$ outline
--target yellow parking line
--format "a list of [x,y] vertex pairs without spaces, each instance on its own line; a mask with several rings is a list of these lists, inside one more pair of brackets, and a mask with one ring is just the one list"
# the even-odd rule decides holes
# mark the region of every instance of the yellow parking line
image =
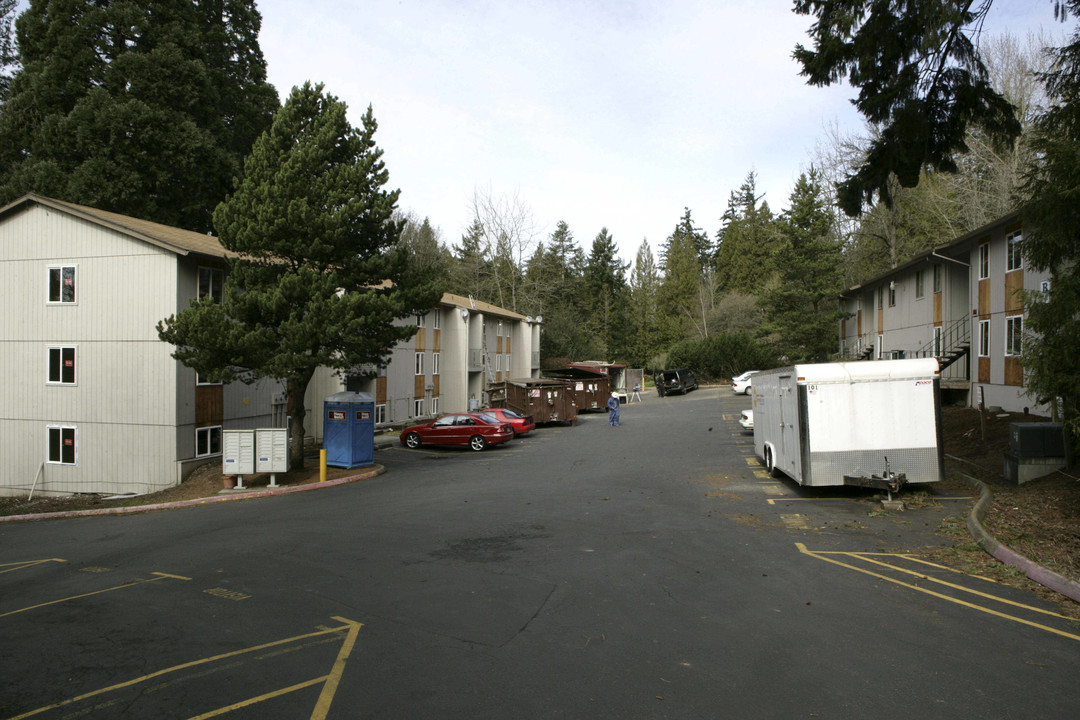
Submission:
[[756,467],[761,466],[756,457],[747,457],[744,458],[749,466]]
[[[804,544],[796,542],[796,547],[804,554],[852,570],[945,600],[962,606],[1053,633],[1061,636],[1080,641],[1080,636],[1034,622],[949,596],[875,572],[827,557],[827,553],[808,550]],[[1003,602],[1010,602],[993,596],[986,596],[975,591],[967,591]],[[1027,609],[1037,609],[1019,605]],[[851,553],[838,553],[851,556]]]
[[158,577],[145,580],[141,579],[137,579],[132,582],[100,590],[82,594],[59,599],[0,614],[0,618],[21,613],[27,611],[72,600],[79,599],[122,589],[134,587],[138,585],[149,583],[164,579],[175,579],[190,580],[188,578],[160,573],[155,573]]
[[45,559],[29,561],[21,561],[17,562],[0,564],[0,566],[8,569],[0,570],[0,574],[23,569],[45,563],[55,562],[58,563],[63,563],[67,561],[59,558],[48,558],[50,559]]

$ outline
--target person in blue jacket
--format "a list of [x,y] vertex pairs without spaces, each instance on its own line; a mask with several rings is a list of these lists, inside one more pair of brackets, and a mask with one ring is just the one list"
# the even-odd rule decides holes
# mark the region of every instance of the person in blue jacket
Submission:
[[607,403],[607,407],[609,411],[609,426],[619,426],[620,414],[620,407],[619,396],[617,392],[612,392],[610,397]]

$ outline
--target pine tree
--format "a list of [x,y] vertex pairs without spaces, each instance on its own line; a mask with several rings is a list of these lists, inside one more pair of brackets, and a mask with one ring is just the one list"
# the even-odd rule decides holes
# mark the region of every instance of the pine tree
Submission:
[[661,341],[659,335],[658,292],[660,284],[660,277],[652,251],[646,238],[637,251],[629,285],[629,334],[626,340],[626,350],[627,360],[638,367],[652,367],[654,358],[661,350]]
[[303,466],[304,398],[309,381],[319,366],[347,371],[364,364],[384,364],[395,343],[413,335],[415,326],[394,326],[394,320],[431,309],[441,294],[430,273],[408,265],[409,254],[398,242],[403,223],[393,218],[399,192],[384,190],[389,177],[373,138],[377,125],[369,106],[358,129],[347,123],[346,105],[316,86],[296,87],[268,130],[256,141],[237,191],[216,209],[213,220],[225,248],[235,253],[226,279],[224,304],[195,300],[190,308],[158,324],[160,338],[176,346],[173,357],[217,380],[275,378],[286,383],[291,409],[290,455],[294,467]]
[[599,344],[598,350],[600,359],[612,359],[614,351],[626,333],[625,323],[626,313],[626,266],[619,257],[614,239],[605,226],[595,237],[585,267],[584,279],[594,332]]
[[724,225],[719,232],[715,259],[716,281],[720,290],[726,292],[736,291],[757,294],[772,277],[775,271],[773,258],[778,241],[772,213],[767,203],[756,192],[756,174],[751,171],[738,191],[730,194],[728,207],[723,216]]
[[17,0],[0,0],[0,108],[3,103],[10,85],[11,74],[18,65],[17,51],[14,33],[15,12],[17,8]]
[[0,113],[0,204],[30,191],[197,231],[210,231],[212,209],[225,197],[254,139],[268,124],[278,101],[275,90],[265,81],[265,64],[256,40],[261,19],[251,0],[132,0],[107,4],[89,0],[34,0],[16,22],[21,68],[15,73]]
[[832,216],[825,202],[817,173],[812,167],[810,172],[801,174],[790,197],[790,208],[780,219],[778,226],[781,243],[776,251],[775,262],[778,277],[760,295],[759,301],[766,314],[766,321],[759,334],[771,337],[778,355],[786,355],[791,361],[801,360],[817,362],[825,361],[835,346],[837,325],[842,316],[838,300],[842,287],[842,247],[834,237]]

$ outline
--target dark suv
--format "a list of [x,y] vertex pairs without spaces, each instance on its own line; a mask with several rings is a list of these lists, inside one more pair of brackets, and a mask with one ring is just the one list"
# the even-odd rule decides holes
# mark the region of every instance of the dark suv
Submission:
[[654,379],[658,393],[662,397],[667,394],[678,393],[684,394],[698,387],[695,375],[691,370],[684,368],[668,370],[657,373]]

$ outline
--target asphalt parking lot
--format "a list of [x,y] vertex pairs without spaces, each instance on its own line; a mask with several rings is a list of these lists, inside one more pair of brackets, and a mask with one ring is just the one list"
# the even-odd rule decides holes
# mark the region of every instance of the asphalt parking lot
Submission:
[[737,420],[747,401],[717,387],[623,407],[621,427],[609,428],[604,414],[583,415],[577,427],[555,426],[481,453],[446,448],[387,449],[376,456],[388,471],[370,481],[296,495],[125,517],[89,518],[0,526],[1,718],[122,717],[673,717],[976,717],[1026,716],[1036,704],[1043,717],[1076,717],[1080,630],[1029,595],[926,563],[914,550],[948,541],[936,531],[943,517],[965,511],[971,499],[940,495],[920,509],[885,514],[868,490],[807,490],[766,476]]

